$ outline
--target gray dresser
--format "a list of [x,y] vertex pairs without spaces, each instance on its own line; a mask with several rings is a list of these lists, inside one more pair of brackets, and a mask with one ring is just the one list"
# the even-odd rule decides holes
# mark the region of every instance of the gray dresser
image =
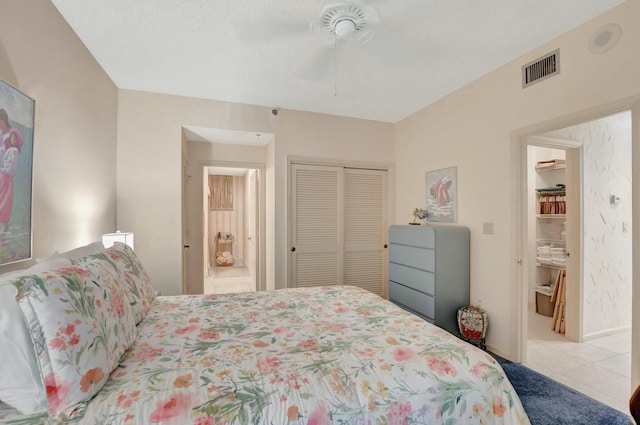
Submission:
[[458,332],[457,317],[457,309],[470,304],[469,261],[469,231],[467,227],[434,225],[424,226],[402,225],[392,225],[389,229],[389,284],[388,289],[390,301],[438,326],[450,332]]

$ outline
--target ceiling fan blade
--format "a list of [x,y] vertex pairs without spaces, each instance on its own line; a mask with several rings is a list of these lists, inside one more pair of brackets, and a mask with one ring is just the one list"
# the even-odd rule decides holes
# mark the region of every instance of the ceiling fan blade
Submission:
[[277,21],[271,20],[269,21],[259,20],[238,19],[233,21],[233,26],[236,35],[239,40],[248,43],[264,42],[274,40],[284,39],[309,33],[308,23],[295,22],[284,20]]
[[295,72],[295,75],[299,78],[310,81],[325,81],[333,77],[333,74],[335,66],[335,50],[334,46],[324,46],[316,49],[302,64]]
[[396,68],[410,67],[415,66],[427,60],[425,52],[421,52],[417,49],[415,44],[398,37],[392,33],[387,31],[379,31],[375,35],[364,47],[369,55],[382,64]]

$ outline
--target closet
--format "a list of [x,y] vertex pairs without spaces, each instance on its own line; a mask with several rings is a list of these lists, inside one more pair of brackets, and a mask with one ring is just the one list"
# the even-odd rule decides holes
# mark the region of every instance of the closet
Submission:
[[387,199],[387,170],[291,163],[290,168],[290,180],[289,287],[300,287],[335,285],[349,285],[361,287],[381,296],[386,296],[386,270],[387,256],[386,249],[388,204]]
[[536,224],[535,293],[536,313],[547,316],[554,317],[554,328],[557,332],[564,333],[564,312],[567,251],[566,248],[566,163],[564,158],[554,158],[538,160],[535,166],[535,210]]

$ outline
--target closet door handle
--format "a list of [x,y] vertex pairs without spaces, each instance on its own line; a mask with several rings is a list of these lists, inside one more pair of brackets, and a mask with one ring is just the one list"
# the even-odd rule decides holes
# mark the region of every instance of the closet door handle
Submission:
[[293,246],[291,249],[291,252],[295,252],[296,250],[295,246],[294,248]]
[[384,244],[384,245],[385,250],[388,246],[387,244]]

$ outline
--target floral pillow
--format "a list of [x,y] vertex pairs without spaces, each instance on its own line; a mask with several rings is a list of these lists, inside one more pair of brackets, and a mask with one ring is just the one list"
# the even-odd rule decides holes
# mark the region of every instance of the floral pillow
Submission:
[[78,259],[74,263],[83,266],[88,262],[98,258],[108,261],[113,269],[117,270],[121,278],[123,286],[126,288],[128,296],[134,315],[136,324],[138,324],[147,314],[156,295],[152,287],[149,277],[132,248],[125,244],[117,241],[113,246],[105,250],[101,253],[92,255]]
[[17,289],[11,282],[18,277],[71,266],[71,261],[63,257],[41,262],[29,268],[7,273],[0,276],[0,351],[1,355],[0,368],[0,400],[26,415],[46,413],[47,409],[47,399],[39,365],[32,342],[30,332],[24,320],[24,316],[16,299]]
[[64,420],[81,415],[85,403],[97,393],[106,381],[111,371],[116,368],[123,354],[132,344],[136,336],[135,322],[126,291],[121,284],[118,273],[98,260],[88,261],[85,267],[69,267],[18,278],[13,281],[18,290],[17,299],[25,317],[36,351],[46,389],[50,416]]

